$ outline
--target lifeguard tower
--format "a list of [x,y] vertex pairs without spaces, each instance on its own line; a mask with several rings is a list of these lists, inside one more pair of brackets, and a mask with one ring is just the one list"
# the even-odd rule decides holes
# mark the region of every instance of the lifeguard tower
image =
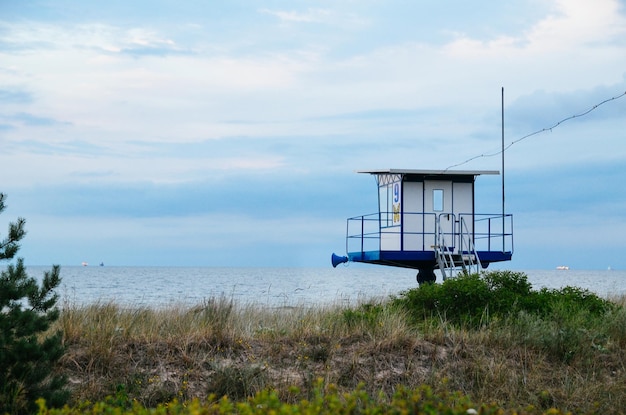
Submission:
[[377,213],[354,217],[347,219],[346,246],[347,256],[332,255],[332,266],[350,261],[417,269],[417,282],[436,282],[435,269],[439,269],[444,280],[454,275],[456,271],[478,272],[482,268],[487,268],[491,262],[511,261],[513,248],[512,215],[476,213],[474,207],[474,186],[476,178],[481,175],[498,175],[499,171],[452,171],[388,169],[357,172],[375,175],[378,191],[379,208]]

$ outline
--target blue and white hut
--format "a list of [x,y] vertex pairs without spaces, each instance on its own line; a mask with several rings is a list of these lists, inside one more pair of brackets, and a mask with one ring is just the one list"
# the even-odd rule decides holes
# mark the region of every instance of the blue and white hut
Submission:
[[499,171],[475,171],[387,169],[379,170],[358,171],[375,176],[378,189],[379,212],[347,219],[346,247],[347,256],[332,255],[332,266],[349,261],[418,269],[417,280],[420,283],[436,281],[435,269],[439,269],[444,280],[460,270],[475,272],[488,267],[490,263],[511,260],[513,251],[512,214],[484,214],[475,212],[475,179],[481,175],[498,175]]

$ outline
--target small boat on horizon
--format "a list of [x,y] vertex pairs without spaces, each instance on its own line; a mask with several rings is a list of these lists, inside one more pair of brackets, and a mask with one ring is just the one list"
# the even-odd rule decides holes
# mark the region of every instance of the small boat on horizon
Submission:
[[569,270],[569,266],[563,265],[559,266],[557,266],[556,269],[559,270]]

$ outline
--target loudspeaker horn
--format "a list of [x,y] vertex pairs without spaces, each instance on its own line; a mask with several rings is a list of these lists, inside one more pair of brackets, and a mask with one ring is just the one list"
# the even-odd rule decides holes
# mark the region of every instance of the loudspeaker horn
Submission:
[[348,262],[348,257],[344,256],[339,256],[333,253],[331,257],[332,266],[335,268],[339,264]]

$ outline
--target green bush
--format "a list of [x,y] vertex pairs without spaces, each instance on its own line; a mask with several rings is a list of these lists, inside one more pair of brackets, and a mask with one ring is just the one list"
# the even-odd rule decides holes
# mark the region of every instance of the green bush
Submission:
[[[52,406],[62,406],[70,394],[62,388],[65,382],[63,377],[54,373],[54,365],[63,353],[61,332],[45,336],[50,326],[59,316],[59,311],[56,307],[57,296],[53,291],[60,284],[59,267],[55,265],[51,271],[45,273],[40,287],[34,278],[28,277],[22,259],[18,258],[15,264],[10,264],[0,275],[0,412],[13,414],[32,413],[36,408],[35,400],[43,396]],[[19,241],[25,236],[24,219],[19,218],[16,223],[10,223],[7,237],[0,241],[0,260],[11,260],[19,249]],[[4,194],[0,193],[0,212],[4,211]]]
[[462,324],[471,327],[476,327],[487,322],[490,317],[510,311],[519,296],[516,292],[522,284],[525,277],[515,274],[482,275],[478,274],[462,274],[455,278],[448,279],[441,284],[425,284],[417,288],[406,291],[392,300],[392,304],[405,310],[416,322],[428,318],[435,317],[454,324]]
[[477,327],[488,323],[494,319],[498,320],[513,317],[522,312],[549,318],[560,309],[565,309],[569,313],[584,311],[590,316],[600,316],[614,309],[614,305],[609,301],[601,298],[587,290],[573,287],[567,287],[557,290],[544,288],[539,291],[534,291],[525,274],[520,272],[504,271],[494,271],[481,274],[462,274],[455,278],[449,279],[440,284],[426,284],[414,289],[406,291],[392,300],[392,304],[405,310],[416,321],[433,317],[444,318],[447,322],[473,327]]
[[[417,414],[432,415],[443,414],[450,415],[485,414],[545,414],[558,415],[565,413],[556,409],[551,409],[545,412],[534,407],[505,409],[496,404],[474,404],[469,397],[458,392],[442,392],[436,393],[428,386],[410,389],[399,386],[394,394],[389,398],[382,396],[371,396],[360,386],[350,393],[340,393],[334,385],[324,385],[321,381],[317,381],[315,391],[311,399],[291,403],[283,402],[275,391],[266,389],[243,401],[237,401],[225,396],[220,399],[213,398],[203,402],[196,400],[185,402],[174,401],[151,409],[143,407],[136,403],[130,408],[120,408],[108,403],[98,403],[71,408],[67,407],[60,410],[48,409],[44,400],[39,401],[39,415],[117,414],[124,415],[168,414],[172,415],[203,414],[275,414],[327,415],[356,414]],[[294,394],[298,392],[294,387]]]
[[490,273],[468,275],[462,274],[439,285],[431,284],[407,291],[391,301],[393,305],[402,309],[412,318],[413,322],[440,321],[468,329],[487,326],[499,327],[501,332],[511,333],[514,342],[544,351],[549,357],[568,363],[575,359],[591,359],[606,348],[612,335],[619,344],[626,343],[622,334],[626,332],[618,323],[623,321],[615,304],[584,289],[573,287],[533,290],[524,273],[509,271],[495,271]]

